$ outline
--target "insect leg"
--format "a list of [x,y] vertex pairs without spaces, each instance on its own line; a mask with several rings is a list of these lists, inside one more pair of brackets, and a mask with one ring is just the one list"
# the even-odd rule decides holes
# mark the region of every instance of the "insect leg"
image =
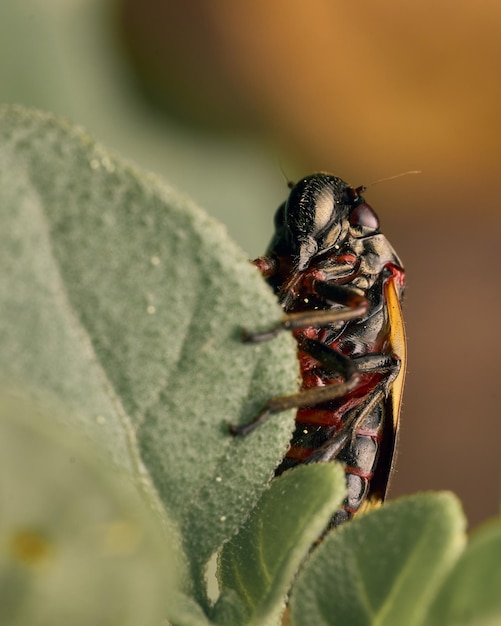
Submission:
[[275,397],[269,400],[255,419],[246,424],[239,425],[229,424],[230,433],[236,436],[245,436],[266,420],[270,414],[280,412],[290,408],[307,407],[334,400],[343,396],[354,389],[357,385],[360,378],[355,365],[353,361],[324,343],[314,340],[305,338],[300,343],[300,347],[328,368],[339,373],[346,380],[337,384],[327,385],[323,387],[316,387],[300,391],[294,394]]
[[401,360],[396,355],[382,354],[370,354],[359,357],[355,357],[351,360],[359,373],[366,373],[377,372],[383,374],[390,373],[390,376],[387,381],[387,384],[392,382],[399,372],[401,367]]
[[268,278],[274,275],[277,271],[279,266],[278,261],[276,257],[270,256],[262,256],[255,259],[251,262],[261,273],[264,278]]
[[347,382],[337,384],[303,390],[293,394],[282,396],[278,396],[269,400],[255,419],[250,422],[241,425],[229,424],[229,430],[232,435],[237,436],[246,436],[267,419],[270,414],[281,412],[288,409],[312,406],[323,402],[327,402],[343,396],[354,389],[359,382],[359,378],[358,374],[354,374]]
[[354,360],[331,347],[323,342],[305,337],[298,339],[299,348],[311,356],[327,369],[340,374],[347,381],[356,374],[357,370]]
[[324,327],[337,322],[346,322],[361,318],[368,312],[369,302],[359,289],[318,280],[314,280],[311,285],[313,292],[327,302],[341,304],[343,308],[335,308],[303,311],[286,314],[277,325],[263,332],[251,332],[244,330],[242,334],[242,341],[254,343],[270,340],[284,330],[293,330],[310,327]]

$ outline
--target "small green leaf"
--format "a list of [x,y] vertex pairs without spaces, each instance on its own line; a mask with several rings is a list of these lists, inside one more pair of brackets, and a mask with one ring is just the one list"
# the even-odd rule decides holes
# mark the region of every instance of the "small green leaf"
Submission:
[[[216,614],[216,622],[233,626],[244,624],[262,626],[275,623],[283,610],[286,594],[299,567],[314,542],[326,527],[330,517],[340,505],[345,493],[345,477],[341,466],[330,464],[317,464],[297,468],[284,474],[273,482],[269,490],[264,493],[258,505],[236,537],[232,538],[223,548],[220,561],[220,580],[222,595]],[[238,620],[234,611],[230,621],[222,616],[228,592],[232,604],[236,601],[235,594],[240,600],[241,611]]]
[[425,622],[426,626],[496,626],[501,624],[501,524],[497,521],[478,530],[472,537],[466,549],[440,590]]
[[421,625],[427,609],[439,585],[457,558],[464,544],[464,532],[465,520],[457,500],[448,493],[420,495],[399,500],[358,518],[334,531],[315,552],[295,585],[291,602],[293,626],[346,626],[408,626]]
[[154,499],[159,498],[169,516],[179,524],[200,600],[204,601],[204,564],[249,514],[287,447],[293,425],[292,412],[278,415],[249,437],[238,440],[228,435],[227,423],[251,420],[270,397],[297,389],[297,363],[294,340],[286,334],[264,345],[246,346],[240,340],[241,328],[264,328],[275,323],[281,314],[275,297],[242,252],[227,237],[225,230],[186,198],[151,175],[136,171],[89,138],[83,131],[49,115],[8,106],[0,110],[0,376],[45,406],[53,400],[64,408],[65,426],[83,432]]
[[162,530],[159,517],[124,477],[117,476],[110,463],[89,450],[89,443],[59,428],[37,408],[1,393],[0,405],[0,621],[7,626],[47,626],[103,624],[127,626],[158,626],[176,603],[174,591],[183,575],[177,548],[178,537],[171,526]]

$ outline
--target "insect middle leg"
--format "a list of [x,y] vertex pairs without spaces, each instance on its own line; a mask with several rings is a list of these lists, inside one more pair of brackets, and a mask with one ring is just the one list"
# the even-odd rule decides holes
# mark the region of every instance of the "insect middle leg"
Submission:
[[230,424],[229,429],[231,434],[238,436],[245,436],[251,432],[268,418],[270,414],[281,412],[290,408],[307,407],[334,400],[345,395],[356,387],[360,379],[359,374],[352,360],[324,343],[311,339],[304,338],[300,343],[300,347],[327,368],[340,374],[345,382],[302,390],[294,394],[274,397],[269,400],[255,419],[248,423],[240,425]]

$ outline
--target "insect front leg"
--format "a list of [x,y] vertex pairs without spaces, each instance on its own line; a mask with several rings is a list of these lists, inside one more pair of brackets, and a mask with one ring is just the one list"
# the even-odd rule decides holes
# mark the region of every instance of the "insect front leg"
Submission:
[[263,256],[255,258],[251,263],[256,266],[264,278],[268,278],[276,274],[279,268],[279,262],[277,258],[273,256]]
[[324,327],[337,322],[347,322],[362,318],[367,312],[369,308],[369,303],[362,291],[357,288],[314,279],[310,283],[312,293],[324,299],[327,303],[340,304],[343,308],[316,309],[296,312],[285,314],[280,322],[275,326],[262,332],[250,332],[245,329],[242,333],[242,340],[251,343],[256,343],[272,339],[284,330],[295,330],[310,327]]

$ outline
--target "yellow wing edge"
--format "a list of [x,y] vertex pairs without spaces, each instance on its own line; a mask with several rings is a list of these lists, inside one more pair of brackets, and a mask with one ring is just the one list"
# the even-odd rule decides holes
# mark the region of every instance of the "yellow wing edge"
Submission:
[[389,280],[385,286],[385,297],[387,306],[389,323],[389,339],[392,353],[400,359],[400,370],[392,384],[388,400],[388,408],[392,415],[392,425],[388,425],[388,429],[393,431],[386,434],[392,438],[389,453],[392,459],[387,459],[383,480],[384,485],[380,484],[376,492],[370,493],[357,512],[357,516],[382,505],[390,476],[394,458],[394,451],[397,441],[400,414],[407,362],[407,351],[405,331],[401,306],[394,280]]
[[397,430],[403,393],[407,361],[407,350],[405,330],[400,302],[394,280],[389,280],[385,287],[390,329],[389,335],[391,347],[393,352],[400,360],[400,370],[392,385],[392,390],[391,394],[392,398],[394,428]]

